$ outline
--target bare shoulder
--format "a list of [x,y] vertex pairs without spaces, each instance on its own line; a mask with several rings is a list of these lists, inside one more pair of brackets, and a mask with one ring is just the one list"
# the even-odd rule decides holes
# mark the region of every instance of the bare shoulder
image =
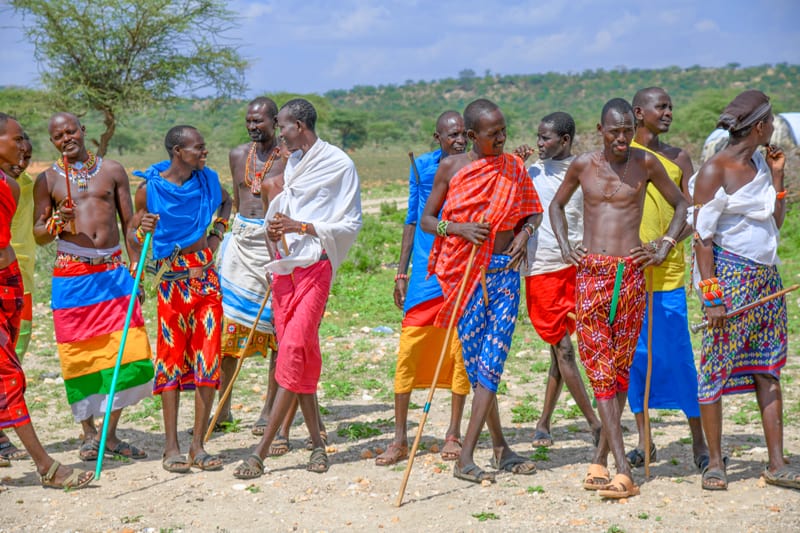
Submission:
[[719,152],[703,164],[698,171],[696,181],[696,186],[707,185],[715,183],[721,184],[728,163],[727,158],[724,152]]
[[572,175],[578,174],[578,176],[588,168],[590,168],[595,165],[599,152],[586,152],[577,156],[573,161],[568,168],[568,172]]
[[454,175],[461,169],[468,165],[471,161],[467,154],[457,154],[445,158],[441,161],[437,173],[437,178],[449,182]]
[[125,169],[122,164],[115,160],[103,158],[102,168],[108,175],[113,176],[114,179],[122,178],[127,181],[128,179],[128,175]]
[[229,151],[229,160],[237,160],[242,158],[246,156],[250,145],[249,143],[245,143],[235,147]]

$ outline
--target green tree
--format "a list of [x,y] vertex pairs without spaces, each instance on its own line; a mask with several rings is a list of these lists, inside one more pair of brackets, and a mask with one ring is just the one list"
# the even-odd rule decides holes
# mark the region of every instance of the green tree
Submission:
[[224,44],[225,34],[234,25],[234,14],[225,7],[227,3],[219,0],[66,0],[55,2],[44,0],[10,0],[10,5],[22,15],[26,32],[35,45],[35,56],[42,70],[42,80],[58,104],[81,114],[93,109],[102,114],[105,130],[96,142],[98,154],[105,155],[120,115],[170,101],[178,95],[201,90],[212,91],[221,97],[243,93],[245,63],[235,46]]
[[330,127],[335,131],[339,133],[342,149],[347,150],[357,149],[366,143],[368,136],[367,123],[369,119],[368,114],[362,111],[354,110],[340,109],[335,110],[330,121]]

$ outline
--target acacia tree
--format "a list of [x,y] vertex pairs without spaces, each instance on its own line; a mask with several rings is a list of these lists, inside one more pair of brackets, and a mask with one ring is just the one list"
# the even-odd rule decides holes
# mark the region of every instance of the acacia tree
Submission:
[[238,95],[244,91],[244,70],[247,64],[234,45],[226,44],[225,33],[233,27],[235,17],[222,0],[63,0],[56,2],[45,0],[10,0],[10,4],[22,17],[26,32],[35,45],[35,56],[39,64],[42,80],[58,103],[78,112],[96,110],[102,114],[105,130],[96,142],[98,155],[104,155],[120,116],[143,107],[166,102],[180,95],[206,91],[222,96]]

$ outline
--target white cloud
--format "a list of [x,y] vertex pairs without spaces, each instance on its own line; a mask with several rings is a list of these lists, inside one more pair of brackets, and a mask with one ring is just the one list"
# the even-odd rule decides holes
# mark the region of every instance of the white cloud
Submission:
[[696,22],[694,25],[694,30],[701,32],[707,32],[718,31],[719,27],[715,21],[708,19],[704,19]]

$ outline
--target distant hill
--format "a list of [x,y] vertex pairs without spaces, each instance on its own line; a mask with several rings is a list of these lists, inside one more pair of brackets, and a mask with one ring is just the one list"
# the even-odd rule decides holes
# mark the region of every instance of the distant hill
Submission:
[[[800,65],[781,64],[742,68],[735,63],[723,68],[690,68],[590,70],[577,74],[477,75],[471,70],[463,70],[457,78],[414,82],[410,80],[402,85],[361,86],[311,96],[320,110],[320,131],[327,139],[350,146],[415,145],[430,138],[436,116],[446,109],[462,110],[468,102],[478,97],[487,97],[498,103],[506,114],[509,124],[510,144],[535,141],[535,129],[541,117],[555,110],[567,111],[575,117],[581,149],[596,145],[594,130],[602,104],[612,97],[632,98],[637,89],[649,86],[661,86],[671,94],[675,108],[674,123],[669,140],[686,148],[698,159],[703,140],[712,129],[722,108],[738,91],[755,87],[770,95],[776,112],[800,111]],[[151,161],[165,156],[161,144],[168,127],[181,123],[194,124],[205,136],[212,151],[211,162],[219,168],[227,165],[227,150],[248,139],[243,126],[246,100],[228,100],[222,101],[181,99],[163,108],[144,109],[132,116],[124,117],[111,144],[109,156],[128,161]],[[47,139],[46,122],[53,110],[45,92],[5,86],[0,89],[0,110],[18,116],[35,143],[35,159],[48,159],[57,155]],[[90,113],[82,118],[91,140],[101,132],[101,119]],[[281,93],[273,96],[279,104],[296,95]]]

